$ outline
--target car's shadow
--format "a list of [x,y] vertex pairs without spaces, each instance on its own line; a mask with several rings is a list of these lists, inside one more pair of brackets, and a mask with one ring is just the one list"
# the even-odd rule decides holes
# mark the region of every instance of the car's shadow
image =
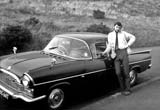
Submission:
[[[88,105],[94,103],[110,96],[114,94],[119,91],[119,86],[117,82],[117,81],[112,80],[112,81],[100,83],[94,83],[97,85],[93,85],[89,87],[88,86],[83,88],[83,91],[82,89],[74,91],[71,91],[75,93],[71,95],[70,96],[68,101],[67,99],[67,103],[64,109],[67,110],[73,109],[75,110]],[[0,98],[0,106],[1,110],[34,110],[36,109],[47,110],[46,104],[44,100],[32,103],[26,103],[20,100],[13,100],[9,101],[1,97]],[[149,80],[151,79],[147,78],[140,77],[138,80],[136,85],[135,86],[148,81]]]
[[[105,84],[102,86],[95,87],[94,89],[92,88],[91,87],[86,89],[86,92],[83,92],[79,91],[78,95],[74,94],[74,95],[71,99],[67,106],[66,105],[65,110],[77,110],[75,109],[79,110],[81,108],[96,102],[103,100],[105,98],[107,98],[111,96],[112,95],[117,94],[115,93],[120,92],[119,84],[117,84],[117,81],[114,85],[113,82],[109,84],[112,86],[106,85],[105,87]],[[139,78],[137,82],[134,86],[134,87],[138,85],[148,81],[150,79],[147,79]]]

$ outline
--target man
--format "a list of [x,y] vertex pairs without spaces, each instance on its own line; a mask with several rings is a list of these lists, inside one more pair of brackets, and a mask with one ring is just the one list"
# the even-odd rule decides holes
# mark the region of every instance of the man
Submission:
[[[122,24],[120,22],[116,22],[114,25],[114,31],[113,31],[108,34],[108,38],[107,47],[103,53],[102,54],[102,55],[106,54],[111,56],[110,57],[114,60],[115,71],[118,78],[121,90],[121,92],[123,95],[127,95],[131,94],[130,85],[129,68],[129,62],[128,55],[130,50],[130,46],[135,42],[135,36],[127,32],[123,31],[122,30]],[[123,65],[123,72],[121,72],[121,65]]]

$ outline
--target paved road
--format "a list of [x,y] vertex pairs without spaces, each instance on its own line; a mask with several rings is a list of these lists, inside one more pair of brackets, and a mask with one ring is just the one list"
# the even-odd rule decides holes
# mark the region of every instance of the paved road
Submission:
[[[99,93],[89,94],[82,97],[86,97],[87,98],[78,97],[72,101],[70,102],[72,102],[69,106],[64,109],[69,110],[136,110],[159,110],[160,106],[159,102],[160,102],[160,76],[160,65],[159,67],[160,61],[160,47],[156,47],[152,48],[152,62],[153,66],[151,69],[144,72],[139,76],[138,84],[132,88],[134,93],[129,96],[123,96],[116,92],[116,90],[113,90],[113,92],[104,91]],[[0,97],[0,110],[34,110],[38,108],[45,110],[45,106],[43,101],[37,102],[31,104],[27,104],[19,100],[16,100],[12,102],[8,103],[4,98]]]
[[153,83],[151,83],[146,86],[141,86],[143,87],[134,90],[134,93],[129,96],[124,96],[120,95],[116,97],[105,98],[88,105],[81,107],[83,108],[71,109],[74,110],[159,110],[160,108],[160,80],[158,80]]

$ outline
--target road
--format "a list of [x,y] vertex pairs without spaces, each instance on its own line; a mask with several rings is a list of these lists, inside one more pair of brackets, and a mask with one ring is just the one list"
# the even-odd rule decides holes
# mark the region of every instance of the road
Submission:
[[[99,93],[89,94],[85,96],[82,96],[86,98],[83,98],[80,96],[74,99],[74,97],[72,102],[64,109],[67,110],[136,110],[159,110],[160,106],[159,102],[160,102],[160,76],[160,65],[159,67],[160,61],[160,47],[154,47],[148,49],[152,49],[152,68],[146,71],[139,75],[139,77],[138,84],[132,88],[133,93],[129,96],[125,96],[121,95],[114,90],[112,92],[104,91]],[[0,98],[0,110],[32,110],[39,109],[46,110],[45,106],[43,101],[37,102],[36,102],[29,104],[23,102],[19,100],[16,100],[8,102],[7,100],[1,97]]]

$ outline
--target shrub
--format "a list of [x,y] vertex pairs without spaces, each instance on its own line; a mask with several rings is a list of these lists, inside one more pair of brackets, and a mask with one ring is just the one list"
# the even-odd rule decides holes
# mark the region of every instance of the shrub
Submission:
[[30,26],[34,26],[38,24],[39,23],[40,23],[39,19],[35,18],[36,17],[32,17],[28,19],[24,22],[25,26],[32,25]]
[[99,25],[95,24],[91,25],[86,29],[86,32],[94,32],[107,34],[111,31],[109,27],[108,27],[102,23],[98,24]]
[[25,6],[23,7],[21,7],[17,9],[18,12],[24,14],[31,14],[34,15],[39,13],[36,13],[35,9],[33,7],[29,7]]
[[2,29],[2,31],[0,35],[0,43],[1,51],[3,51],[5,53],[9,51],[11,51],[11,49],[15,46],[17,47],[19,51],[24,51],[25,47],[32,39],[32,34],[28,29],[23,27],[23,26],[18,25],[14,26],[12,25],[10,25]]
[[13,3],[13,0],[9,0],[9,3]]
[[105,12],[98,10],[94,10],[93,13],[93,17],[96,19],[104,19],[105,17]]
[[[6,40],[4,36],[0,36],[0,53],[2,53],[1,51],[3,51],[5,49]],[[1,54],[0,55],[1,55]]]
[[30,46],[30,50],[40,50],[44,48],[48,43],[51,39],[52,38],[51,34],[44,32],[40,33],[38,33],[34,35],[33,34],[32,45]]
[[[53,22],[46,22],[44,23],[43,24],[45,28],[45,30],[50,32],[50,31],[54,32],[52,31],[58,31],[62,29]],[[43,31],[42,30],[42,32],[43,32]]]

